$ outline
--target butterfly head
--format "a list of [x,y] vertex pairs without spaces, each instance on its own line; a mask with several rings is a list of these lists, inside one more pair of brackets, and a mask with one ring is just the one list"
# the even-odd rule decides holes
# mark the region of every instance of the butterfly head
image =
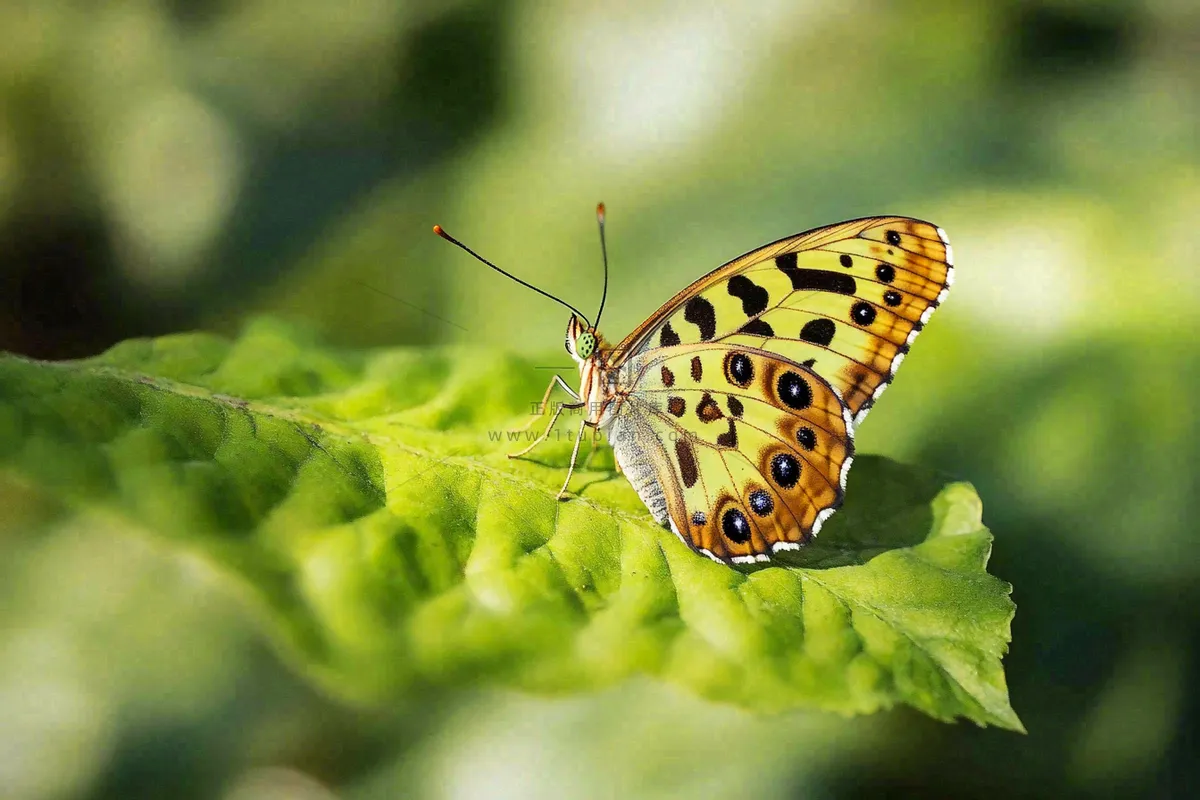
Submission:
[[565,340],[565,344],[567,351],[575,361],[581,363],[591,358],[595,353],[600,343],[597,334],[583,323],[576,315],[572,315],[568,323]]

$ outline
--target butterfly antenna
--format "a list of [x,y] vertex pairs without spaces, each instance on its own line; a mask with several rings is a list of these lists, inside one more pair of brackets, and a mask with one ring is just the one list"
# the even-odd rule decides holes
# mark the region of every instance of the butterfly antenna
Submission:
[[606,211],[605,206],[602,202],[597,205],[596,213],[599,231],[602,254],[604,273],[604,278],[602,298],[600,306],[597,315],[595,328],[599,327],[600,320],[606,301],[609,275],[605,233]]
[[587,317],[573,306],[559,298],[523,280],[501,268],[483,257],[449,234],[439,225],[433,225],[434,233],[465,251],[484,264],[520,284],[564,306],[573,312],[587,323]]

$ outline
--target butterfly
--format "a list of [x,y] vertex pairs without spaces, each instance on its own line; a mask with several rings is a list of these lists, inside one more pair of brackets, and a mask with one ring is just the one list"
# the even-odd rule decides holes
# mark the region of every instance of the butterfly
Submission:
[[954,277],[952,251],[944,230],[928,222],[904,217],[865,217],[785,237],[736,258],[685,287],[615,346],[597,331],[609,288],[604,205],[596,208],[605,268],[604,291],[595,325],[569,304],[495,266],[435,225],[434,231],[499,272],[571,309],[564,345],[580,371],[578,392],[556,374],[546,391],[543,408],[557,386],[573,399],[558,405],[543,435],[513,457],[523,456],[547,438],[564,409],[585,409],[560,498],[565,497],[586,427],[604,432],[618,465],[654,518],[692,549],[721,563],[752,563],[807,544],[844,501],[847,474],[854,459],[854,431],[894,377],[912,343],[946,297]]

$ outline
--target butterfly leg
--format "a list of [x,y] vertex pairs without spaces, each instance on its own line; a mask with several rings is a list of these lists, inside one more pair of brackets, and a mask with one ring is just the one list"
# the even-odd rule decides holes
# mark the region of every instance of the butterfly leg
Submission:
[[[588,455],[585,460],[582,468],[585,470],[589,469],[593,458],[597,451],[597,441],[600,436],[600,430],[598,426],[593,426],[592,436]],[[618,464],[617,469],[619,475],[620,469]]]
[[577,458],[579,447],[583,437],[584,428],[588,426],[589,422],[586,419],[581,422],[576,438],[568,468],[567,476],[562,487],[557,496],[558,501],[566,498],[568,485],[574,469]]
[[543,433],[528,446],[519,451],[508,454],[508,458],[517,458],[526,454],[532,450],[548,438],[550,433],[562,412],[566,409],[577,409],[582,408],[585,404],[581,402],[577,403],[564,403],[559,405]]
[[592,439],[590,445],[589,452],[585,459],[582,469],[586,470],[590,469],[590,465],[597,449],[596,446],[596,434],[593,430]]
[[544,413],[552,393],[556,386],[563,388],[573,399],[580,402],[581,399],[578,394],[567,385],[563,378],[556,374],[552,379],[544,394],[541,404],[538,407],[538,413],[531,416],[529,420],[522,426],[516,429],[517,432],[528,430],[536,420],[540,418]]

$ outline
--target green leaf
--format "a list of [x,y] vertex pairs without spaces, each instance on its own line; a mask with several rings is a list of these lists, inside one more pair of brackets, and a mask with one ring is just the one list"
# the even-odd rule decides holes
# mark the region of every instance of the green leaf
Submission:
[[599,687],[638,673],[657,675],[708,697],[765,712],[807,707],[859,714],[905,702],[939,719],[965,718],[1020,731],[1021,723],[1009,705],[1001,664],[1014,611],[1009,586],[984,571],[992,542],[973,488],[880,458],[861,456],[851,473],[847,503],[813,543],[785,565],[738,571],[696,555],[653,522],[604,449],[572,482],[575,498],[555,501],[579,418],[564,415],[561,432],[524,460],[509,460],[507,430],[527,420],[552,371],[510,355],[462,349],[392,349],[350,353],[328,348],[277,322],[261,319],[233,343],[200,333],[126,342],[93,359],[55,364],[0,356],[0,462],[20,479],[54,493],[81,510],[120,516],[159,539],[205,556],[235,576],[266,613],[269,628],[298,667],[347,698],[379,703],[427,685],[490,682],[542,691],[577,691]]

